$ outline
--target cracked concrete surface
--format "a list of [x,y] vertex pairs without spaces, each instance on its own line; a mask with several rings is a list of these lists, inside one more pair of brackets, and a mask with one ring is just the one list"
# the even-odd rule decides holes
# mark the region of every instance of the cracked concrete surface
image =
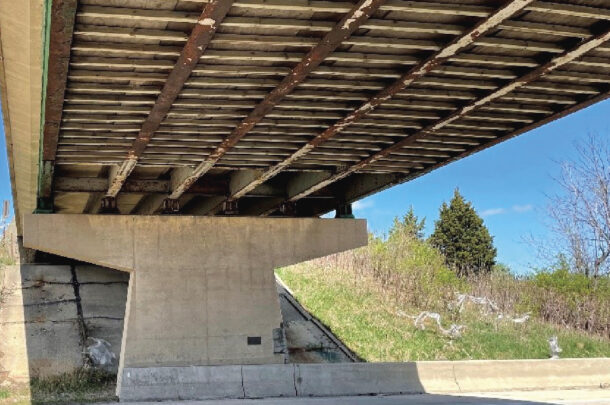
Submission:
[[5,267],[0,284],[7,287],[8,293],[0,306],[0,354],[0,371],[4,370],[3,375],[10,380],[25,380],[30,377],[44,377],[73,371],[83,365],[83,351],[87,337],[101,338],[110,342],[118,355],[120,349],[127,288],[128,275],[114,270],[81,264],[62,265],[25,264]]

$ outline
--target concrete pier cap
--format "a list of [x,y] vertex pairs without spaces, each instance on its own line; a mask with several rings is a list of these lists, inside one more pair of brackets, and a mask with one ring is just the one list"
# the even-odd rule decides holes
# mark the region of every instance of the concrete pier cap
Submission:
[[281,317],[273,272],[276,268],[367,245],[366,220],[348,219],[229,217],[154,216],[32,214],[24,216],[24,246],[31,248],[132,273],[130,278],[119,370],[117,394],[122,398],[129,397],[131,375],[152,377],[157,374],[144,372],[146,368],[203,366],[284,363],[285,355],[281,346]]

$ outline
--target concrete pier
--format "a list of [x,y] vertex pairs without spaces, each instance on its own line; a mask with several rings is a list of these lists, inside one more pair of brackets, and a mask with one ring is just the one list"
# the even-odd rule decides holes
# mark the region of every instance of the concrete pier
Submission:
[[281,317],[273,269],[361,246],[367,243],[366,222],[362,220],[326,220],[322,219],[218,217],[55,215],[26,215],[24,222],[24,246],[132,273],[130,278],[117,389],[119,397],[130,389],[124,383],[123,373],[154,377],[156,368],[198,366],[284,363],[285,351],[281,335]]

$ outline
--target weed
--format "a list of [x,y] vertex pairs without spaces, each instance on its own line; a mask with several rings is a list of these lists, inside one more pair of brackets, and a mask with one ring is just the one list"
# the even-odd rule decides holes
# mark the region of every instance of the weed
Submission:
[[102,371],[90,369],[80,369],[74,372],[47,378],[36,378],[31,380],[30,385],[31,397],[32,403],[38,403],[42,404],[53,403],[76,402],[89,402],[101,400],[113,400],[116,376]]
[[[548,358],[549,352],[547,338],[557,335],[565,357],[579,357],[610,356],[610,340],[607,335],[610,322],[610,290],[604,282],[588,285],[581,279],[572,280],[570,275],[560,275],[556,280],[552,274],[540,274],[523,280],[501,270],[477,276],[459,277],[445,265],[442,255],[424,241],[405,235],[394,236],[386,240],[370,236],[369,246],[291,267],[278,270],[278,274],[293,291],[304,306],[325,323],[357,354],[369,361]],[[506,319],[498,319],[496,314],[486,315],[473,308],[460,312],[448,309],[448,303],[454,300],[456,291],[491,298],[503,314],[518,315],[532,311],[532,318],[524,324],[516,324]],[[420,330],[415,328],[411,317],[424,310],[440,313],[445,327],[453,323],[467,326],[461,339],[452,340],[440,335],[433,329]]]

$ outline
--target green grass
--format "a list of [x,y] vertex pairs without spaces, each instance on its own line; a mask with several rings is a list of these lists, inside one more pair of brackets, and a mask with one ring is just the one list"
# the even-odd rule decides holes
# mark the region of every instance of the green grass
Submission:
[[347,270],[323,268],[310,263],[277,270],[278,275],[293,291],[300,302],[326,325],[350,348],[364,360],[374,362],[389,361],[492,359],[537,359],[548,358],[549,352],[547,338],[557,334],[562,351],[562,357],[610,357],[610,340],[538,321],[533,319],[522,325],[496,320],[494,316],[485,316],[477,312],[467,311],[461,314],[446,312],[442,314],[445,327],[452,323],[467,325],[461,338],[452,340],[439,334],[433,327],[423,331],[414,327],[412,318],[397,315],[401,311],[409,315],[416,315],[424,309],[400,306],[387,290],[376,284],[374,280],[361,276],[357,278]]
[[30,384],[32,396],[32,402],[44,404],[72,402],[94,402],[102,400],[112,400],[114,397],[114,391],[116,380],[116,376],[101,371],[91,370],[79,370],[75,372],[45,379],[33,379]]
[[78,370],[78,371],[44,379],[32,379],[29,385],[18,385],[0,390],[0,404],[66,404],[100,402],[112,402],[116,400],[115,392],[116,376],[104,372],[93,370]]

